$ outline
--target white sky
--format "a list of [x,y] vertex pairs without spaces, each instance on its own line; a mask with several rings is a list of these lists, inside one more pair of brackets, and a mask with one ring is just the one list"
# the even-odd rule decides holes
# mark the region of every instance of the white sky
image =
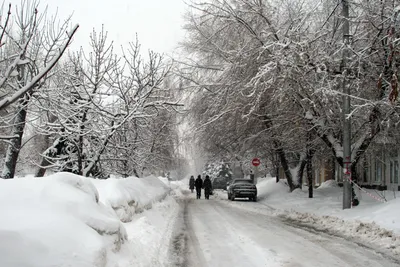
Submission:
[[[65,19],[73,12],[72,23],[81,25],[74,39],[73,48],[88,47],[89,39],[89,35],[94,28],[100,30],[103,23],[110,39],[114,40],[117,48],[135,39],[135,34],[138,33],[139,41],[142,45],[142,52],[150,49],[162,53],[171,53],[183,34],[182,28],[184,11],[186,7],[183,0],[40,0],[39,12],[48,6],[49,10],[48,15],[54,15],[58,7],[59,19]],[[5,4],[11,3],[14,6],[13,13],[15,13],[15,5],[20,6],[21,0],[5,0]]]

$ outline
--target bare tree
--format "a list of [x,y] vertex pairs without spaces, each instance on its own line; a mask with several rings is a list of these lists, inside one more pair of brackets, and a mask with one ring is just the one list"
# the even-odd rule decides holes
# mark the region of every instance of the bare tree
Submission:
[[[52,145],[44,152],[40,168],[36,175],[40,176],[44,174],[45,169],[51,168],[55,170],[72,172],[85,176],[105,177],[111,173],[119,173],[125,177],[143,171],[143,164],[138,164],[141,169],[136,168],[133,163],[141,162],[147,153],[142,153],[148,145],[145,133],[152,133],[154,129],[147,130],[153,125],[149,123],[163,111],[177,104],[170,101],[173,97],[168,92],[171,88],[164,88],[163,83],[169,67],[165,66],[161,56],[150,51],[148,62],[144,61],[140,54],[140,47],[138,41],[131,43],[128,50],[123,50],[123,57],[118,57],[113,51],[113,44],[107,40],[107,33],[103,30],[99,34],[94,31],[91,37],[92,52],[88,53],[81,51],[72,56],[56,92],[51,91],[54,96],[49,109],[56,120],[40,127],[49,133],[54,140]],[[153,152],[156,146],[153,142]]]
[[[2,97],[0,101],[0,111],[10,107],[7,111],[12,114],[11,135],[7,138],[9,142],[2,174],[2,178],[13,178],[15,173],[18,158],[21,147],[28,110],[28,105],[49,76],[51,71],[64,53],[77,29],[78,25],[73,27],[64,37],[64,33],[67,28],[68,20],[58,28],[47,22],[45,12],[40,15],[37,8],[39,4],[35,1],[23,1],[20,7],[16,7],[16,16],[12,16],[10,4],[5,24],[1,28],[1,41],[3,53],[2,64],[5,64],[0,79],[0,85]],[[3,121],[7,121],[10,117],[3,117]]]
[[114,95],[118,97],[115,107],[119,108],[123,113],[130,114],[129,122],[119,130],[118,138],[113,140],[119,145],[110,148],[113,150],[115,166],[122,164],[125,176],[132,175],[140,177],[148,170],[153,169],[161,169],[170,163],[173,158],[174,146],[176,143],[173,139],[176,134],[174,127],[174,114],[179,103],[174,100],[175,96],[173,92],[173,87],[167,81],[167,75],[169,74],[170,66],[165,64],[161,55],[160,55],[149,50],[147,61],[143,59],[140,53],[140,46],[137,39],[131,43],[128,49],[123,51],[123,64],[121,68],[115,69],[116,76],[117,78],[113,81]]
[[[258,142],[250,141],[256,137],[270,146],[278,156],[291,190],[301,185],[304,168],[317,147],[309,147],[307,135],[318,136],[325,146],[317,149],[329,148],[339,164],[343,166],[342,123],[343,119],[341,115],[343,67],[341,53],[343,46],[340,29],[343,21],[339,5],[323,2],[287,0],[276,3],[272,1],[215,1],[192,5],[193,12],[188,15],[186,28],[189,36],[183,46],[190,58],[183,63],[179,75],[191,82],[191,88],[197,88],[196,94],[192,99],[193,121],[205,146],[215,147],[219,144],[224,147],[230,146],[230,155],[252,153],[261,147]],[[397,32],[398,10],[395,6],[384,1],[377,3],[366,1],[355,1],[351,16],[355,19],[351,31],[353,52],[349,58],[352,102],[352,164],[354,172],[357,163],[377,135],[381,133],[389,117],[397,116],[397,111],[390,105],[389,98],[396,102],[397,93],[397,77],[393,78],[397,70],[395,63],[396,45],[393,39]],[[224,131],[226,138],[217,138]]]
[[[266,155],[265,151],[260,151],[260,146],[255,146],[262,140],[273,146],[284,168],[288,182],[292,190],[297,187],[305,165],[304,148],[296,148],[288,146],[292,141],[282,138],[282,130],[289,127],[285,125],[298,121],[298,110],[280,94],[279,80],[271,77],[265,79],[260,76],[262,71],[270,70],[273,65],[268,65],[277,56],[269,50],[268,46],[276,46],[278,54],[284,46],[278,33],[272,19],[277,18],[269,11],[274,7],[263,1],[248,2],[244,1],[229,2],[225,1],[213,1],[209,4],[194,5],[195,12],[188,19],[187,29],[190,37],[184,46],[192,55],[193,60],[184,62],[184,67],[180,74],[201,91],[194,97],[194,114],[197,114],[194,121],[197,125],[196,129],[204,129],[198,134],[204,136],[204,145],[211,140],[213,145],[218,144],[237,157],[243,157],[246,153],[251,154]],[[286,153],[285,148],[294,152]],[[213,133],[216,138],[209,138]],[[267,85],[279,85],[273,87]]]

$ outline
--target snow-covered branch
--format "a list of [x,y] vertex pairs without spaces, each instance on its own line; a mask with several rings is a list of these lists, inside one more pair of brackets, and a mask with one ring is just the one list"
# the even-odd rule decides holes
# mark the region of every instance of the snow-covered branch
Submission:
[[[71,31],[66,35],[68,35],[67,40],[64,44],[59,50],[58,54],[54,56],[54,57],[44,69],[40,71],[37,75],[33,77],[29,84],[26,85],[13,94],[12,96],[3,98],[0,102],[0,110],[4,109],[10,105],[15,102],[29,92],[33,90],[39,81],[47,75],[49,71],[53,68],[60,59],[71,42],[74,35],[78,29],[79,25],[75,25]],[[15,67],[19,62],[20,58],[17,58],[14,62]]]

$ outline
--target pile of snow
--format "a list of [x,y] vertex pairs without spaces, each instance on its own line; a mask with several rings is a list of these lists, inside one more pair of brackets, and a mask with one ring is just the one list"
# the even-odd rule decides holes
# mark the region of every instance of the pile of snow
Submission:
[[320,216],[310,213],[301,213],[291,210],[293,211],[285,211],[278,215],[284,218],[301,222],[301,224],[310,226],[315,229],[324,232],[328,232],[331,234],[345,238],[351,237],[362,242],[366,241],[374,245],[381,250],[385,249],[389,250],[396,255],[400,255],[400,235],[396,235],[393,231],[385,229],[374,222],[370,223],[364,221],[348,219],[343,219],[333,216]]
[[170,187],[170,183],[169,179],[165,177],[159,176],[158,179],[162,181],[167,187]]
[[337,188],[339,187],[336,181],[334,180],[330,180],[323,182],[318,188],[318,189],[329,188]]
[[149,176],[144,178],[131,177],[123,179],[114,179],[112,178],[104,180],[93,180],[93,182],[100,194],[100,202],[116,212],[115,213],[122,222],[127,222],[131,221],[135,213],[141,212],[145,209],[151,208],[154,203],[164,199],[169,192],[169,187],[160,179],[154,176]]
[[[133,177],[125,179],[112,178],[105,180],[97,180],[83,177],[69,173],[58,173],[40,179],[31,177],[6,180],[0,179],[0,212],[1,216],[0,225],[0,266],[14,267],[59,266],[96,267],[115,266],[110,264],[118,263],[119,256],[129,250],[133,251],[137,260],[142,256],[136,253],[137,247],[131,245],[139,245],[141,241],[134,238],[143,237],[152,230],[150,241],[160,243],[162,238],[157,238],[161,233],[163,229],[156,235],[156,225],[149,228],[144,226],[155,222],[148,221],[144,218],[135,223],[128,224],[122,223],[134,220],[134,215],[154,205],[168,216],[172,216],[162,204],[157,202],[166,197],[170,189],[166,180],[161,177],[150,176],[142,179]],[[162,218],[158,216],[157,221]]]
[[0,212],[1,216],[0,225],[0,266],[10,267],[19,266],[105,266],[107,255],[110,250],[118,251],[127,237],[125,229],[116,216],[108,210],[105,206],[98,202],[99,198],[98,192],[89,179],[68,173],[59,173],[41,179],[29,178],[24,178],[8,180],[0,180]]
[[189,178],[170,182],[171,190],[171,194],[177,198],[182,197],[190,193],[189,186]]
[[109,267],[121,266],[119,267],[128,266],[142,267],[157,266],[175,266],[169,263],[169,251],[174,232],[174,225],[179,212],[179,206],[173,197],[167,196],[164,201],[155,203],[152,208],[136,215],[131,222],[124,224],[127,230],[129,238],[120,251],[111,257],[109,263]]
[[258,207],[256,211],[266,210],[284,218],[301,223],[322,231],[326,231],[336,235],[350,237],[373,244],[383,249],[389,249],[394,253],[400,255],[400,215],[397,211],[400,207],[400,192],[383,192],[387,201],[384,203],[376,200],[380,197],[374,190],[361,189],[364,191],[356,190],[356,193],[360,200],[359,206],[344,210],[342,209],[343,191],[334,181],[328,181],[324,183],[314,191],[314,198],[308,198],[308,188],[297,189],[290,193],[285,180],[280,180],[277,184],[275,178],[260,179],[257,185],[260,200],[264,207]]
[[[357,197],[361,200],[359,206],[344,210],[342,209],[343,193],[343,189],[337,185],[336,181],[326,181],[314,190],[313,198],[308,198],[308,187],[304,186],[300,189],[290,192],[286,180],[282,179],[277,183],[275,177],[259,178],[257,184],[259,204],[255,205],[248,205],[248,202],[227,202],[227,204],[239,208],[253,211],[254,212],[278,216],[284,220],[288,220],[299,225],[346,238],[351,238],[362,243],[368,243],[374,246],[378,249],[389,250],[396,255],[400,255],[400,215],[397,211],[400,207],[400,192],[394,192],[384,191],[379,193],[374,190],[356,190]],[[227,192],[215,190],[215,198],[223,200],[227,200]],[[388,202],[381,202],[376,200],[384,197]]]
[[282,193],[287,193],[289,192],[289,188],[286,184],[286,180],[280,180],[280,182],[276,184],[276,180],[272,178],[264,178],[260,179],[261,178],[257,179],[257,192],[258,198],[272,197],[278,197],[282,195]]

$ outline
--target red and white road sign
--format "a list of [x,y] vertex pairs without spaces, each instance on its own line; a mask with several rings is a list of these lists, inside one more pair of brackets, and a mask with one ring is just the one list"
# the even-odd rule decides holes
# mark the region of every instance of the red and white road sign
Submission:
[[259,158],[253,158],[252,161],[252,165],[256,167],[260,165],[260,163],[261,163]]

